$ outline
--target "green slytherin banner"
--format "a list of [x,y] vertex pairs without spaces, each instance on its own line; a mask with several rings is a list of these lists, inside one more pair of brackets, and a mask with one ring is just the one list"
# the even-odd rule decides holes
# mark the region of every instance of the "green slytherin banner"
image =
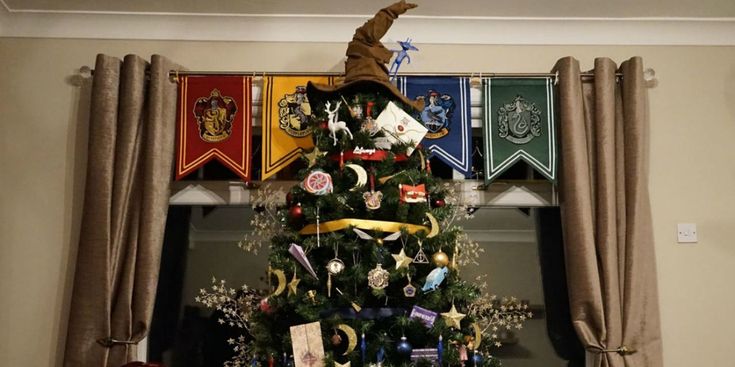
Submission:
[[553,82],[551,78],[485,78],[483,82],[483,110],[484,162],[485,166],[484,173],[485,184],[488,184],[519,160],[524,160],[551,181],[556,182],[557,150],[554,111]]

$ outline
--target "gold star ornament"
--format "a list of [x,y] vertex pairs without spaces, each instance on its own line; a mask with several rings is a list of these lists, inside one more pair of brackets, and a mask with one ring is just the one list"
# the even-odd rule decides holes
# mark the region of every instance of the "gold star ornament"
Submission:
[[446,325],[457,329],[461,329],[460,322],[466,315],[458,312],[454,304],[452,304],[452,307],[449,312],[441,313],[441,315]]
[[300,281],[299,277],[298,279],[297,277],[295,271],[292,279],[288,284],[288,296],[295,295],[297,295],[297,288]]
[[326,152],[321,152],[318,147],[314,147],[312,151],[308,153],[304,153],[303,155],[306,159],[308,162],[308,168],[310,168],[314,166],[315,165],[318,158],[327,154]]
[[391,256],[395,259],[396,265],[396,270],[402,268],[400,267],[404,267],[408,268],[409,264],[413,262],[412,258],[406,256],[404,249],[401,249],[400,253],[398,254],[392,254]]

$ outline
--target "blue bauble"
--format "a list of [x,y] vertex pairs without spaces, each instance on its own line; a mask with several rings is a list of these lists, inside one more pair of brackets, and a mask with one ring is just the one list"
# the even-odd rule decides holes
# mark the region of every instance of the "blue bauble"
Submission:
[[402,336],[400,341],[397,344],[397,351],[400,355],[405,356],[410,356],[410,355],[412,351],[412,347],[405,336]]
[[475,352],[472,357],[472,362],[474,366],[482,366],[483,362],[483,357],[481,353]]

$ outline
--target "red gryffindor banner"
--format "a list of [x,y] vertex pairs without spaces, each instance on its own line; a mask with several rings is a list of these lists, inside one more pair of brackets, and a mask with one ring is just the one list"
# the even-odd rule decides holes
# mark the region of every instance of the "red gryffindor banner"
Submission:
[[179,78],[179,106],[177,130],[177,150],[176,179],[178,180],[215,158],[234,172],[244,180],[249,181],[251,177],[251,145],[252,77],[232,76],[185,76]]

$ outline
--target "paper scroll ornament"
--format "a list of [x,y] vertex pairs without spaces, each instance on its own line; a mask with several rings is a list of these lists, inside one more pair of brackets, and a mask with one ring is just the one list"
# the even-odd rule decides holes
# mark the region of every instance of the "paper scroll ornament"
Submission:
[[291,326],[290,333],[292,344],[295,367],[324,367],[324,351],[320,323],[314,322],[313,323]]

